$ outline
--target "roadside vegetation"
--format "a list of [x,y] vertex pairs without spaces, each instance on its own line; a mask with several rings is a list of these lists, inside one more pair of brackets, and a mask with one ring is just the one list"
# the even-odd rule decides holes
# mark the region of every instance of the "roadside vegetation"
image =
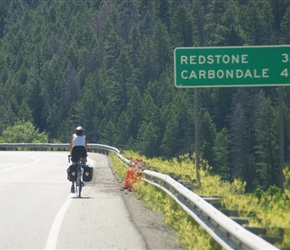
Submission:
[[11,125],[8,125],[6,129],[3,132],[1,137],[0,135],[0,143],[48,143],[48,135],[45,131],[41,132],[29,121],[20,120]]
[[[222,202],[225,208],[231,210],[238,210],[241,216],[250,217],[249,225],[256,226],[267,227],[267,234],[278,235],[279,231],[283,230],[284,238],[282,244],[275,244],[279,247],[290,247],[290,228],[289,224],[290,212],[290,204],[289,200],[290,192],[290,170],[288,165],[284,170],[285,180],[285,193],[281,194],[280,189],[275,186],[271,186],[266,192],[260,189],[256,189],[254,193],[245,193],[245,187],[246,183],[239,180],[235,180],[231,183],[222,180],[220,176],[210,174],[210,168],[206,163],[202,161],[200,172],[201,187],[195,187],[193,191],[199,195],[203,195],[218,196],[222,198]],[[172,227],[178,236],[180,244],[186,249],[222,249],[219,245],[211,239],[211,237],[166,194],[158,189],[142,181],[135,183],[134,190],[140,199],[143,200],[148,208],[154,211],[161,211],[164,215],[164,222]],[[145,163],[145,169],[154,167],[155,170],[166,174],[174,173],[193,182],[196,178],[196,172],[194,164],[188,155],[184,155],[178,158],[174,158],[171,160],[163,160],[159,158],[148,159],[131,151],[125,151],[124,155],[128,158],[138,159],[142,158]],[[127,171],[127,169],[118,159],[115,155],[112,155],[114,170],[120,178],[125,179]]]

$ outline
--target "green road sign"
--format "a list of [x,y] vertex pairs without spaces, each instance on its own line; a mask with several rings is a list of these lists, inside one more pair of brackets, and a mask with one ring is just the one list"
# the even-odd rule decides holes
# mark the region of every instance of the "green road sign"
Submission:
[[196,47],[176,48],[174,52],[174,60],[175,82],[175,87],[225,87],[258,86],[290,85],[290,45],[265,46],[231,47]]

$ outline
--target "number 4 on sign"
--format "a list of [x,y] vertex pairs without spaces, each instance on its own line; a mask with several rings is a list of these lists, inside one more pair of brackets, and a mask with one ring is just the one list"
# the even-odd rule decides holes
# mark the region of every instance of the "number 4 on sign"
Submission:
[[283,70],[280,75],[286,77],[290,76],[289,75],[288,70],[287,68]]

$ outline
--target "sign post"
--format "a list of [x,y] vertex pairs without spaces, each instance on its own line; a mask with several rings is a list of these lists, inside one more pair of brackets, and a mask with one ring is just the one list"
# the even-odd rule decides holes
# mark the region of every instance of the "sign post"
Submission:
[[284,177],[283,173],[284,165],[284,131],[283,102],[283,91],[282,86],[290,85],[290,45],[277,45],[275,46],[253,46],[231,47],[182,47],[174,49],[174,68],[175,86],[179,88],[195,88],[195,104],[196,122],[195,126],[196,142],[196,164],[197,178],[199,183],[199,143],[198,136],[199,132],[198,115],[198,96],[197,91],[199,87],[249,87],[258,86],[262,87],[269,86],[278,86],[279,96],[279,133],[280,155],[280,183],[282,194],[284,191]]
[[285,85],[290,84],[290,45],[282,45],[280,46],[265,46],[233,47],[196,47],[176,48],[174,53],[175,87],[218,87],[269,86]]

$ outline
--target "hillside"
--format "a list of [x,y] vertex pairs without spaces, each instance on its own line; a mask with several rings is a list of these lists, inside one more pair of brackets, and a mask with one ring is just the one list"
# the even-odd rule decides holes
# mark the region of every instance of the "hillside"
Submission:
[[[176,47],[192,46],[199,47],[290,44],[290,0],[284,0],[157,0],[132,0],[128,1],[106,0],[74,0],[70,1],[48,0],[0,0],[0,136],[7,127],[23,120],[32,122],[40,132],[47,131],[50,141],[56,140],[67,142],[75,126],[80,124],[84,127],[89,142],[102,143],[124,149],[133,149],[149,157],[161,156],[166,159],[187,153],[192,153],[194,149],[194,91],[190,89],[178,89],[174,86],[173,59],[173,52]],[[199,88],[199,106],[201,155],[212,167],[212,172],[221,175],[223,179],[228,180],[238,177],[247,182],[247,192],[259,188],[266,190],[270,185],[279,185],[279,123],[278,92],[276,87],[252,87],[240,88],[229,87],[225,88]],[[285,143],[285,160],[289,162],[290,133],[289,128],[290,87],[284,87]]]

